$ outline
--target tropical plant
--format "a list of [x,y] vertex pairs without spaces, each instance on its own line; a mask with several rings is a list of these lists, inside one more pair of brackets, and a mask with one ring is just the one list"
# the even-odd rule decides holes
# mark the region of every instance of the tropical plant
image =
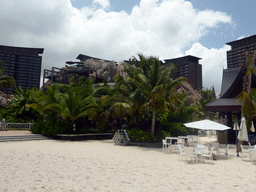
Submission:
[[242,68],[246,70],[245,76],[243,78],[243,90],[239,96],[238,95],[238,99],[241,103],[242,101],[242,118],[244,115],[247,121],[247,127],[251,127],[251,123],[254,115],[255,113],[256,106],[255,105],[255,96],[256,92],[254,88],[253,90],[251,87],[252,81],[252,77],[255,76],[256,69],[254,64],[256,59],[256,50],[253,55],[253,56],[250,57],[246,51],[246,60]]
[[173,80],[172,77],[176,69],[173,64],[165,68],[161,64],[158,58],[154,57],[146,57],[138,53],[139,59],[138,61],[134,56],[134,61],[136,67],[129,65],[129,68],[133,68],[134,74],[133,72],[133,77],[128,77],[129,80],[136,85],[138,90],[144,96],[146,101],[143,106],[152,110],[152,119],[151,132],[154,136],[155,132],[156,112],[157,110],[162,111],[167,111],[167,105],[168,105],[167,101],[170,96],[175,92],[175,88],[180,85],[181,82],[185,81],[185,78],[180,77],[177,79]]
[[4,75],[4,70],[6,69],[2,66],[6,65],[1,61],[0,62],[0,86],[4,88],[11,87],[12,85],[15,89],[16,88],[15,84],[16,82],[14,78],[7,75]]
[[23,90],[21,86],[19,86],[15,91],[14,98],[17,100],[13,100],[10,104],[10,108],[13,108],[15,111],[15,115],[17,118],[22,117],[28,117],[35,120],[37,119],[39,115],[35,110],[28,107],[27,105],[37,102],[37,100],[40,96],[43,93],[38,91],[37,90],[35,87],[31,89],[27,88],[25,92]]
[[172,98],[172,105],[169,105],[169,112],[167,115],[167,116],[166,120],[170,122],[176,122],[187,123],[187,122],[195,120],[195,119],[197,116],[198,113],[199,115],[198,105],[197,103],[189,104],[188,98],[188,94],[186,93],[182,93],[184,94],[176,94],[175,97]]
[[206,104],[207,104],[215,99],[215,97],[213,88],[207,89],[209,88],[204,89],[204,87],[201,91],[200,89],[200,93],[202,97],[201,98],[199,101],[198,105],[199,111],[199,118],[202,119],[209,118],[213,118],[215,114],[207,112],[205,109]]

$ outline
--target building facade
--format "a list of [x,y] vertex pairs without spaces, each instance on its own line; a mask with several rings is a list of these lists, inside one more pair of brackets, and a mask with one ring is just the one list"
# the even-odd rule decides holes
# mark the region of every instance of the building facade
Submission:
[[175,78],[182,77],[184,77],[188,79],[188,81],[194,89],[199,90],[203,89],[202,88],[202,65],[198,63],[201,58],[189,55],[187,56],[171,59],[166,59],[164,65],[168,65],[173,64],[178,68],[178,70],[175,75]]
[[227,66],[228,68],[232,68],[241,67],[241,66],[245,61],[245,52],[248,52],[248,54],[253,54],[256,49],[256,35],[254,35],[252,36],[238,40],[227,43],[226,44],[231,46],[231,50],[229,51],[227,51]]
[[[3,61],[5,65],[5,69],[4,74],[13,77],[16,81],[16,87],[21,86],[24,91],[28,88],[32,88],[34,87],[39,88],[40,84],[41,66],[42,62],[42,58],[43,57],[38,54],[43,54],[44,49],[42,48],[35,48],[17,47],[0,45],[0,61]],[[13,93],[14,89],[15,88],[1,88],[0,90],[7,94]]]

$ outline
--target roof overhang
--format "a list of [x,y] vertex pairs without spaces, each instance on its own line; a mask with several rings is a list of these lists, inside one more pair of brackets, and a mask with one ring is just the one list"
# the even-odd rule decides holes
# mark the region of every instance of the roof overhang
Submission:
[[207,104],[206,105],[205,107],[206,111],[217,112],[230,112],[241,111],[242,105],[242,103],[237,100],[239,99],[235,98],[219,98],[221,99],[217,99]]

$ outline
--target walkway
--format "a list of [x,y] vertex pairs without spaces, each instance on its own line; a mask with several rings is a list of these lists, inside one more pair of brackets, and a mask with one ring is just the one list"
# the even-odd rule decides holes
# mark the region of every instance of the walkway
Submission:
[[37,140],[46,140],[50,138],[44,136],[40,134],[34,134],[29,131],[0,131],[0,142],[18,141],[22,141]]

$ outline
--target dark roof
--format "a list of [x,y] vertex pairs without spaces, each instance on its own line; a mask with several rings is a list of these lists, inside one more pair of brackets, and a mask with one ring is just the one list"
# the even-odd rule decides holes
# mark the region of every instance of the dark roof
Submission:
[[24,47],[18,47],[12,46],[0,45],[0,51],[10,52],[19,53],[30,54],[34,55],[43,54],[44,48],[40,48]]
[[81,61],[85,61],[89,59],[99,60],[103,60],[109,62],[111,61],[109,60],[101,59],[89,56],[81,54],[79,54],[76,59],[79,59]]
[[180,60],[186,58],[190,61],[192,61],[196,60],[197,61],[201,59],[201,58],[190,55],[182,57],[181,57],[170,59],[164,59],[164,61],[169,61]]
[[222,98],[224,97],[228,97],[229,95],[237,85],[236,86],[236,82],[237,78],[239,78],[240,67],[236,68],[224,69],[223,71],[223,75],[221,91],[220,97]]
[[205,109],[208,111],[216,112],[220,112],[225,111],[225,112],[230,111],[240,111],[242,106],[242,103],[237,100],[239,99],[235,98],[219,98],[207,104],[206,103]]
[[226,43],[228,45],[233,46],[233,45],[243,41],[246,41],[252,38],[256,38],[256,35],[254,35],[241,39],[230,42]]
[[217,99],[205,105],[208,106],[240,106],[242,105],[241,102],[239,102],[237,98],[221,98]]

